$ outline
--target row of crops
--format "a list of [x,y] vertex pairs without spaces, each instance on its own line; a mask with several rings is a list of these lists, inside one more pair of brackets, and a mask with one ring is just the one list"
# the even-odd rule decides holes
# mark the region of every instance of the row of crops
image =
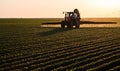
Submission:
[[[30,54],[27,54],[11,56],[7,56],[0,58],[2,59],[0,67],[1,67],[1,70],[17,70],[21,69],[36,70],[44,71],[53,70],[57,71],[66,70],[73,70],[77,71],[82,70],[106,70],[111,69],[109,70],[116,69],[114,70],[119,69],[119,65],[120,57],[119,59],[120,53],[120,40],[119,42],[120,37],[116,37],[108,40],[104,40],[104,38],[97,39],[97,42],[96,39],[92,38],[91,41],[87,41],[87,40],[81,44],[81,39],[78,38],[76,39],[73,38],[68,41],[61,42],[57,41],[56,42],[52,41],[51,42],[51,43],[45,45],[52,45],[50,46],[55,48],[54,49],[50,49],[41,51],[41,52],[34,53],[31,52],[34,52],[34,50],[30,52],[32,53]],[[56,45],[62,45],[60,46],[55,46],[54,43],[56,43]],[[49,48],[51,47],[49,46],[48,46]],[[89,39],[88,37],[87,39]],[[112,67],[114,68],[111,68]]]
[[[38,25],[39,24],[34,24],[34,27],[30,26],[33,24],[29,25],[26,25],[22,24],[23,26],[16,25],[16,27],[14,26],[6,27],[2,28],[2,30],[0,30],[0,40],[1,38],[0,45],[0,55],[1,53],[0,60],[0,71],[22,71],[26,70],[37,71],[119,71],[120,69],[120,32],[119,34],[120,29],[118,28],[89,28],[71,29],[51,28],[46,28],[38,27]],[[9,24],[8,25],[6,24],[8,26]]]

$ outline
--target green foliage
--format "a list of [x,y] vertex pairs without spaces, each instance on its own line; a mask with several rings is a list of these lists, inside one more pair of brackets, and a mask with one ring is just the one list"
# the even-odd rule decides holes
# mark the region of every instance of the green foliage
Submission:
[[17,71],[29,70],[38,71],[36,70],[43,71],[79,71],[104,70],[102,69],[109,70],[117,70],[119,69],[119,65],[120,59],[119,60],[120,52],[120,39],[120,28],[90,28],[70,29],[52,28],[48,28],[40,27],[42,22],[47,21],[57,21],[62,19],[15,19],[11,20],[11,19],[6,20],[0,19],[0,70],[19,70]]

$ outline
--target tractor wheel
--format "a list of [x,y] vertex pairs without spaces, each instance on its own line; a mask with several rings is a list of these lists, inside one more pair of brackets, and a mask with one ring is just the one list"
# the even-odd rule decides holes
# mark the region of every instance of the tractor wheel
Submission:
[[76,25],[76,28],[79,28],[80,25]]
[[62,21],[61,26],[61,28],[65,28],[65,23],[66,22]]
[[76,22],[76,23],[75,27],[78,28],[80,27],[80,22]]

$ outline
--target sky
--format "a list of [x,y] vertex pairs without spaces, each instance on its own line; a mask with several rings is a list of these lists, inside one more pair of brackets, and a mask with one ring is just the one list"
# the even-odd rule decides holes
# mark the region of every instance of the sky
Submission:
[[120,0],[0,0],[0,18],[62,18],[64,17],[64,13],[63,15],[62,12],[67,11],[72,11],[76,8],[80,11],[81,17],[86,18],[99,17],[103,18],[104,17],[119,17],[120,19]]

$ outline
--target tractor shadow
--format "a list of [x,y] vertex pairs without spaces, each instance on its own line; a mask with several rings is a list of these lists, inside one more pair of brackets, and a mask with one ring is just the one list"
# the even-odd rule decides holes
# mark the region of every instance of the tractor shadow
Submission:
[[39,33],[40,36],[47,36],[52,35],[63,32],[73,30],[69,28],[55,28],[48,31],[42,32]]

